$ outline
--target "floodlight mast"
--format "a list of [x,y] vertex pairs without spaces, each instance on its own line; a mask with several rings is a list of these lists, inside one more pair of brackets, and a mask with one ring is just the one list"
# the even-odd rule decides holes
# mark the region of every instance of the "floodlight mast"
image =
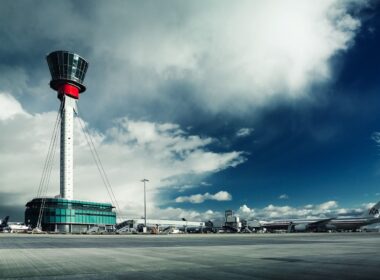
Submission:
[[60,197],[72,200],[73,198],[73,127],[74,111],[77,111],[76,102],[79,98],[79,94],[85,91],[86,87],[82,84],[88,67],[88,62],[78,55],[74,53],[66,51],[54,51],[46,57],[51,75],[50,87],[56,91],[57,91],[57,96],[60,100],[62,104],[61,117],[61,129],[60,152]]
[[146,220],[147,222],[146,213],[146,182],[149,182],[149,180],[144,178],[144,179],[141,180],[142,183],[143,181],[144,187],[144,224],[145,228],[147,227],[147,223]]

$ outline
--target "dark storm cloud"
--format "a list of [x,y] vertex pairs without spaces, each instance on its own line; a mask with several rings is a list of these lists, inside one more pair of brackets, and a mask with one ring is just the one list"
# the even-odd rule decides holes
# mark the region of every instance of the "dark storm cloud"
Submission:
[[88,29],[84,22],[80,16],[80,12],[71,1],[39,1],[37,5],[35,1],[2,1],[0,12],[0,36],[1,40],[0,51],[0,69],[1,73],[0,82],[0,90],[10,92],[19,99],[22,100],[24,106],[32,111],[44,111],[48,108],[55,108],[55,107],[48,88],[49,74],[45,60],[45,56],[54,49],[75,49],[81,52],[87,51],[86,42],[80,34],[86,34]]
[[[43,56],[55,49],[66,49],[76,51],[91,62],[86,80],[88,91],[83,97],[87,101],[81,103],[83,114],[97,125],[108,126],[106,119],[125,116],[161,121],[176,121],[188,126],[192,123],[217,120],[219,115],[233,116],[255,115],[261,106],[267,106],[277,94],[284,98],[308,96],[309,85],[330,80],[329,59],[337,52],[346,50],[359,26],[359,21],[346,13],[351,6],[336,1],[322,1],[313,7],[304,5],[302,1],[295,2],[300,10],[296,16],[288,4],[243,1],[239,4],[217,1],[202,2],[154,1],[39,1],[38,6],[32,1],[3,2],[0,14],[0,35],[2,42],[0,49],[1,90],[10,91],[21,99],[25,107],[33,111],[42,111],[46,108],[56,108],[48,87],[48,73]],[[313,33],[297,28],[303,25],[319,30]],[[293,34],[293,41],[287,41],[280,37],[285,33]],[[303,56],[296,51],[298,44],[303,44]],[[317,47],[327,36],[330,43]],[[294,66],[293,72],[288,71],[289,64]],[[264,19],[259,14],[267,14]],[[315,41],[315,46],[308,44]],[[288,63],[282,58],[287,57]]]
[[27,202],[21,202],[24,197],[22,194],[18,193],[10,193],[0,192],[0,219],[2,219],[6,216],[10,216],[10,221],[23,221],[24,217],[25,203]]

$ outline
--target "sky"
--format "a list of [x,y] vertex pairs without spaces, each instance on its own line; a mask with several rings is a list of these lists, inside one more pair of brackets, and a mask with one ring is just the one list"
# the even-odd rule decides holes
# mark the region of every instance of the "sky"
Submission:
[[[36,196],[59,104],[56,93],[49,88],[50,75],[45,56],[54,50],[68,50],[79,54],[90,63],[84,84],[88,87],[78,100],[79,112],[75,125],[74,197],[79,200],[110,201],[79,124],[80,119],[89,131],[115,194],[123,217],[134,218],[143,216],[143,178],[147,178],[147,217],[172,219],[205,220],[221,218],[227,208],[244,218],[257,219],[324,217],[358,215],[380,199],[380,88],[379,84],[380,62],[380,6],[377,1],[341,0],[306,1],[302,0],[208,1],[89,1],[10,1],[0,0],[0,216],[10,215],[12,220],[22,220],[26,202]],[[57,153],[47,194],[53,197],[59,193],[59,166]]]

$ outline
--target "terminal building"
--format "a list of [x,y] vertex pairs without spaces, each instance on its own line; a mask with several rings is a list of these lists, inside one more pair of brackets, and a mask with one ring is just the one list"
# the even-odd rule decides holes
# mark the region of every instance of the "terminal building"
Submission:
[[[44,177],[44,172],[41,180],[43,187],[41,192],[41,183],[37,197],[26,203],[25,218],[25,223],[31,227],[44,231],[65,232],[69,233],[86,231],[93,226],[100,225],[110,228],[114,227],[116,223],[116,213],[113,211],[114,207],[109,203],[103,203],[74,200],[73,160],[74,114],[77,110],[77,103],[80,94],[87,90],[83,82],[88,66],[88,62],[77,54],[66,51],[56,51],[51,53],[46,57],[51,75],[50,87],[57,92],[57,96],[61,103],[58,120],[60,121],[60,194],[56,197],[48,198],[44,196],[47,189],[49,175]],[[51,169],[51,162],[54,157],[47,157],[47,160],[44,171]],[[50,146],[48,155],[54,150]]]
[[102,203],[72,200],[57,198],[36,198],[26,203],[25,220],[25,224],[29,225],[33,228],[37,227],[41,206],[43,210],[41,222],[41,231],[77,233],[85,232],[95,225],[102,225],[111,230],[116,222],[116,214],[113,210],[113,206],[108,203]]

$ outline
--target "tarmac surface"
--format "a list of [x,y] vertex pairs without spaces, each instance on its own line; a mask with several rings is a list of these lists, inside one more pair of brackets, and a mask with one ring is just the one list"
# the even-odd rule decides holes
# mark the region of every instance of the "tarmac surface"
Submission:
[[41,235],[19,234],[0,234],[0,279],[166,279],[211,279],[215,280],[224,279],[380,279],[380,233],[295,233],[293,234],[217,234],[201,235],[197,234],[156,236],[152,235],[99,235]]

